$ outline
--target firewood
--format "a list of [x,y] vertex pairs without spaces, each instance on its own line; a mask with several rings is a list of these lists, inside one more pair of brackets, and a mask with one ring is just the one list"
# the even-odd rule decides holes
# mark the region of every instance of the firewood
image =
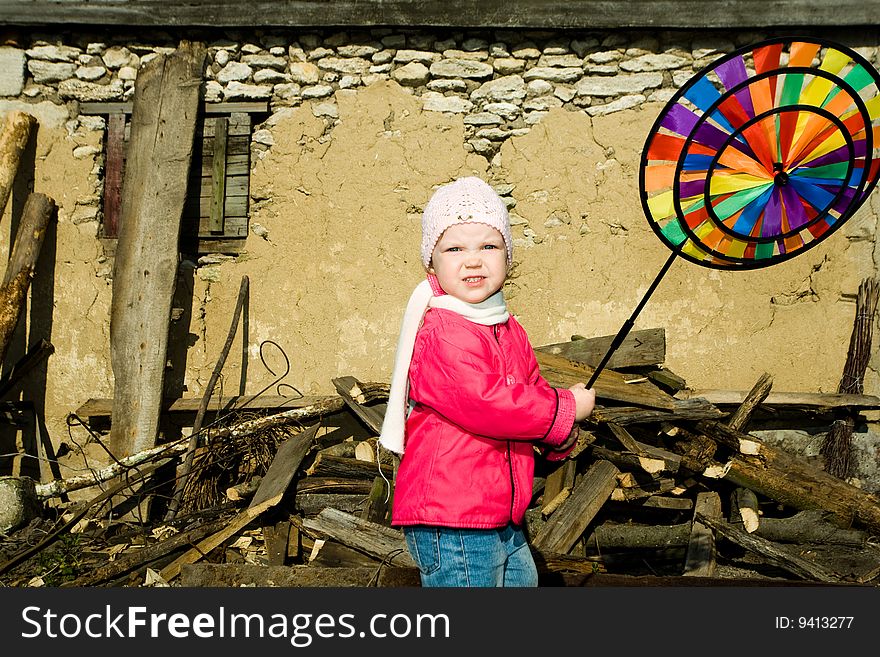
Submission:
[[409,554],[402,534],[399,530],[363,520],[353,515],[327,507],[315,519],[302,519],[303,528],[308,531],[329,537],[338,542],[366,553],[385,563],[401,566],[416,566]]
[[767,373],[763,373],[753,387],[746,396],[743,402],[729,418],[727,424],[733,429],[740,431],[744,429],[756,408],[766,399],[769,394],[772,387],[772,377]]
[[231,501],[241,501],[254,495],[258,489],[262,479],[262,477],[258,475],[247,481],[227,488],[226,493],[226,497]]
[[829,583],[838,583],[843,579],[837,574],[815,563],[808,561],[789,549],[762,538],[755,536],[733,526],[710,517],[697,513],[695,517],[695,522],[700,522],[730,541],[761,556],[770,563],[804,579],[808,579]]
[[840,526],[849,526],[853,523],[859,523],[874,532],[880,532],[880,497],[853,486],[811,464],[804,459],[796,457],[760,441],[757,437],[737,432],[718,422],[705,421],[697,423],[696,428],[709,438],[734,450],[734,455],[725,464],[724,478],[740,486],[748,488],[780,503],[802,510],[819,508],[828,511]]
[[361,385],[359,381],[353,377],[346,376],[332,379],[332,382],[340,395],[348,406],[363,423],[376,435],[380,435],[384,413],[374,408],[364,405]]
[[634,454],[626,452],[619,452],[594,444],[591,448],[591,453],[594,458],[607,460],[612,463],[620,469],[642,471],[647,473],[653,476],[657,476],[666,470],[666,462],[661,459],[649,457],[644,457]]
[[640,499],[654,496],[663,493],[679,490],[684,491],[684,488],[672,478],[656,478],[637,486],[623,487],[618,486],[612,492],[609,499],[616,502],[623,501],[635,501]]
[[575,461],[567,460],[560,465],[549,475],[544,483],[542,512],[548,516],[547,506],[565,489],[571,490],[574,486],[577,467]]
[[691,399],[689,400],[675,400],[671,407],[666,409],[659,409],[624,406],[608,407],[597,405],[593,412],[586,421],[592,424],[598,424],[612,422],[622,426],[640,423],[656,423],[686,420],[719,419],[725,414],[712,404],[702,399]]
[[288,551],[289,537],[291,526],[289,520],[281,520],[275,523],[264,524],[262,528],[265,548],[267,553],[268,566],[281,566],[285,565]]
[[583,476],[570,495],[547,522],[532,542],[536,549],[546,552],[565,554],[572,548],[596,514],[615,488],[615,477],[619,470],[610,461],[600,460],[593,464]]
[[297,492],[295,500],[296,510],[304,516],[314,516],[320,513],[325,508],[335,508],[352,514],[359,515],[367,508],[369,497],[369,490],[366,494],[356,493],[319,493]]
[[307,472],[309,476],[334,477],[364,480],[368,478],[372,480],[381,471],[387,479],[391,480],[395,474],[392,466],[385,464],[370,463],[353,458],[340,457],[332,455],[319,455]]
[[760,524],[760,520],[757,497],[754,492],[746,488],[738,487],[731,494],[730,506],[731,510],[731,516],[730,521],[735,524],[740,522],[747,533],[754,533],[758,528]]
[[391,506],[393,502],[393,483],[378,476],[374,478],[372,487],[361,515],[362,519],[379,524],[386,525],[390,525],[391,515]]
[[714,534],[711,528],[702,522],[701,518],[709,518],[717,521],[721,520],[722,514],[720,497],[715,491],[698,493],[694,509],[694,518],[691,529],[683,575],[688,576],[710,577],[714,575],[716,564],[716,554]]

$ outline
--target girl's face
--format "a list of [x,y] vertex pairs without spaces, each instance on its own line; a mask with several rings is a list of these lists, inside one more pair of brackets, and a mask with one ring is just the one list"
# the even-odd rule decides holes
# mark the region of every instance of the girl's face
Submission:
[[436,276],[441,287],[448,294],[468,303],[479,303],[498,291],[504,283],[507,273],[507,255],[505,243],[500,232],[485,224],[468,222],[454,225],[445,230],[434,249],[428,271]]

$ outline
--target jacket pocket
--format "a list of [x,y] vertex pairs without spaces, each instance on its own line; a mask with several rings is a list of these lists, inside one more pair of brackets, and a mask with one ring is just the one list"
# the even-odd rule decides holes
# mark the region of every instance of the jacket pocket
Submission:
[[439,531],[435,528],[425,527],[414,527],[404,529],[407,546],[413,559],[423,575],[429,575],[437,571],[440,567]]

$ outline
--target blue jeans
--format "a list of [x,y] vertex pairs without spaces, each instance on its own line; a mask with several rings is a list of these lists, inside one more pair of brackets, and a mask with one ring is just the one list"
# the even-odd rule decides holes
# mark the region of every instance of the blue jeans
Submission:
[[419,568],[422,587],[537,587],[538,577],[534,561],[522,529],[509,525],[503,528],[491,529],[465,529],[444,527],[408,526],[403,528],[408,550]]

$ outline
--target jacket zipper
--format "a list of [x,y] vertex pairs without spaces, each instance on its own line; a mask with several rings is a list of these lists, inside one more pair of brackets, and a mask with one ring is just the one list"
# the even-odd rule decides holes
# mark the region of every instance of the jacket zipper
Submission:
[[[515,483],[512,465],[511,449],[510,440],[508,440],[506,445],[507,453],[507,457],[511,489],[510,509],[509,514],[511,523],[513,523],[513,518],[515,499]],[[493,334],[500,349],[499,328],[496,323],[493,327]]]

